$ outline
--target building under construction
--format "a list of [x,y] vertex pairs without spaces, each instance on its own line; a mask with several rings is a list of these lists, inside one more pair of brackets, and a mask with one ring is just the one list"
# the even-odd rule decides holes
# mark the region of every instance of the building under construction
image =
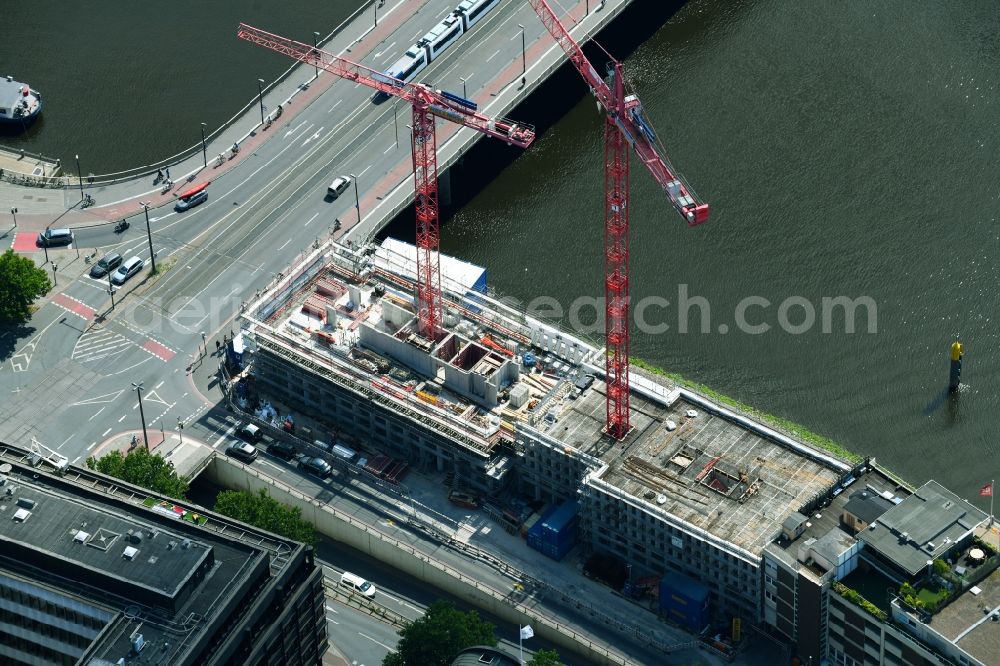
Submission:
[[709,586],[714,613],[755,623],[761,618],[761,553],[779,533],[785,519],[834,487],[850,467],[691,393],[633,373],[629,435],[622,440],[607,437],[603,351],[483,294],[481,273],[442,257],[443,327],[431,340],[419,335],[413,295],[415,250],[397,244],[359,249],[330,244],[317,248],[243,310],[257,390],[378,450],[400,457],[417,469],[451,475],[457,485],[491,496],[510,488],[544,502],[579,500],[582,544],[625,560],[637,576],[679,571]]

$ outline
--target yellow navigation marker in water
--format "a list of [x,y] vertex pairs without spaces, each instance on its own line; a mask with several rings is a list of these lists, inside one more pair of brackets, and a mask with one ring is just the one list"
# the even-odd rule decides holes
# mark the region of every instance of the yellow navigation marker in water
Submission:
[[962,360],[964,348],[961,342],[955,341],[951,346],[951,359],[949,385],[949,391],[954,392],[958,390],[960,384],[960,380]]

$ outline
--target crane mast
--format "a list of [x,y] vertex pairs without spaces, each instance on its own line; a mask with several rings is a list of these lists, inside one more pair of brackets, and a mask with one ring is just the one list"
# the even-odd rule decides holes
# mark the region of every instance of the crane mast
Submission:
[[635,94],[626,95],[624,71],[621,62],[611,60],[611,85],[601,76],[545,0],[528,0],[543,24],[584,79],[606,113],[604,132],[605,144],[605,253],[604,260],[605,320],[607,347],[605,361],[607,391],[605,432],[616,440],[624,439],[630,430],[630,406],[629,365],[630,350],[629,297],[629,146],[633,149],[642,163],[664,190],[676,211],[692,226],[706,222],[709,216],[709,205],[699,200],[669,164],[651,125],[645,117],[641,103]]
[[411,104],[413,121],[411,142],[415,193],[417,267],[416,305],[419,334],[428,339],[436,339],[440,333],[442,318],[441,307],[442,303],[439,253],[440,241],[435,118],[441,118],[526,149],[536,137],[532,126],[498,117],[490,117],[455,102],[444,95],[421,84],[408,83],[318,48],[241,23],[237,34],[239,38],[272,50],[304,63],[321,68],[340,78],[361,84],[380,92],[405,100]]

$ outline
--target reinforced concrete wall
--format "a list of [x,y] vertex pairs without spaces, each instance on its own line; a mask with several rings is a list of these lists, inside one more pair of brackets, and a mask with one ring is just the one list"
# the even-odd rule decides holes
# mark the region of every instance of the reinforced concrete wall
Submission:
[[393,568],[465,601],[510,623],[530,624],[538,635],[597,664],[606,665],[624,665],[629,663],[625,657],[593,641],[584,634],[550,617],[507,598],[509,590],[498,590],[454,569],[413,547],[335,508],[257,473],[251,468],[242,466],[216,455],[203,471],[209,480],[226,488],[254,493],[263,488],[275,499],[287,505],[300,508],[303,519],[312,523],[319,532],[330,538],[354,548]]

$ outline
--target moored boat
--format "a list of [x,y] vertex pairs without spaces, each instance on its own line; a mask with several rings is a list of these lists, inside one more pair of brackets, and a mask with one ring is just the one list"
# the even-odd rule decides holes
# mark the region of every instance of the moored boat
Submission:
[[25,129],[42,111],[42,101],[39,93],[31,89],[28,85],[14,80],[10,75],[0,78],[0,126],[18,126]]

